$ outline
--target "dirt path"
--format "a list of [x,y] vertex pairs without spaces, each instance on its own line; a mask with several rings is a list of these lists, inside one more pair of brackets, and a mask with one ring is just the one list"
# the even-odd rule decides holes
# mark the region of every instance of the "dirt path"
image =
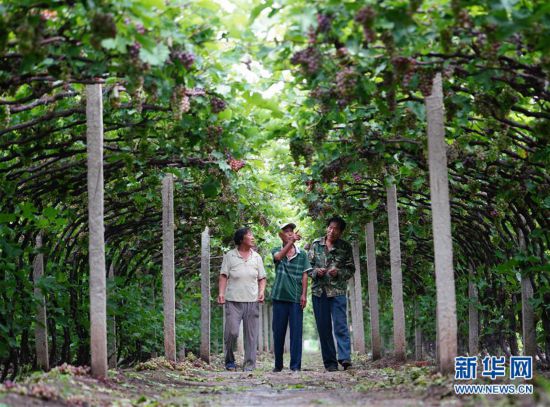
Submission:
[[[322,369],[319,355],[305,354],[302,372],[294,373],[287,369],[279,373],[271,373],[273,363],[269,354],[259,357],[258,369],[252,373],[223,371],[221,360],[215,359],[209,367],[198,361],[188,361],[172,366],[162,359],[156,359],[142,364],[131,370],[111,371],[107,381],[98,381],[72,367],[58,368],[46,374],[38,374],[17,385],[4,387],[0,391],[0,405],[16,406],[61,405],[86,406],[243,406],[311,406],[325,405],[336,406],[447,406],[478,405],[481,400],[472,398],[459,398],[453,394],[451,379],[432,373],[432,367],[409,364],[403,367],[386,360],[376,364],[356,358],[354,368],[349,370],[329,373]],[[536,405],[538,401],[532,396],[520,398],[484,400],[484,404],[508,405],[507,401],[517,405]]]

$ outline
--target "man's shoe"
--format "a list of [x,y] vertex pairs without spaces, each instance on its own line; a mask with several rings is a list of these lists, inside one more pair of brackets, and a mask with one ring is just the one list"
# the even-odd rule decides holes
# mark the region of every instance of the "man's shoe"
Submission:
[[347,360],[345,360],[341,363],[344,370],[348,370],[352,365],[351,361]]
[[245,372],[250,372],[254,371],[254,368],[250,367],[247,367],[242,370]]
[[301,371],[301,369],[290,369],[292,373],[297,373]]
[[338,371],[338,367],[336,366],[330,366],[326,368],[326,371],[330,372],[334,372]]
[[272,371],[272,372],[277,373],[282,371],[282,368],[279,368],[275,367]]
[[227,363],[226,362],[225,369],[228,371],[236,371],[236,367],[235,363],[231,362]]

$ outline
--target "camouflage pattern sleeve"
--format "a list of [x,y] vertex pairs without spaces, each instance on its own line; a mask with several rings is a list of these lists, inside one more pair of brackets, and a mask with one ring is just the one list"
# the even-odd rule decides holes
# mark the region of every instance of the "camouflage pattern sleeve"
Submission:
[[307,272],[308,276],[312,278],[312,279],[316,279],[317,277],[316,267],[317,268],[315,261],[315,249],[316,243],[314,242],[309,248],[307,257],[311,267]]
[[339,273],[341,278],[345,281],[349,280],[353,276],[355,269],[353,261],[353,257],[352,248],[350,244],[346,242],[345,246],[343,248],[343,256],[340,260],[340,268]]

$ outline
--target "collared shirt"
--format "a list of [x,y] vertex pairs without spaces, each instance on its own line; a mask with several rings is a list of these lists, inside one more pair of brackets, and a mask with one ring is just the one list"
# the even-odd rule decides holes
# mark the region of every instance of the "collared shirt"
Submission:
[[[326,245],[325,237],[314,240],[308,253],[308,258],[313,268],[307,273],[313,279],[312,288],[312,294],[319,297],[324,291],[328,297],[333,297],[341,295],[346,295],[347,283],[354,272],[353,258],[351,245],[347,242],[341,239],[337,240],[330,251]],[[316,268],[324,268],[328,269],[337,268],[337,275],[333,278],[327,273],[321,277],[317,277]]]
[[223,257],[220,273],[228,277],[227,285],[225,295],[225,299],[229,301],[242,302],[256,302],[258,299],[258,281],[266,277],[266,274],[261,256],[256,252],[252,250],[247,260],[242,257],[236,248],[227,252]]
[[[311,267],[305,252],[295,246],[295,253],[290,259],[285,255],[279,262],[273,258],[275,266],[275,281],[271,291],[271,295],[274,300],[300,303],[300,299],[302,292],[302,281],[303,273],[307,273]],[[282,250],[282,246],[272,250],[273,257],[277,253]]]

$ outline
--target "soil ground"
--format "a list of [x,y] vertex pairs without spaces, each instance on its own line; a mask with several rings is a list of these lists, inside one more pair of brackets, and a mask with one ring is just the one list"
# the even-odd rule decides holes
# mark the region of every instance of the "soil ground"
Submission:
[[205,406],[320,406],[464,406],[493,405],[550,406],[550,381],[542,377],[535,381],[535,394],[530,396],[468,397],[455,395],[453,388],[453,378],[434,373],[434,367],[425,362],[414,362],[402,365],[388,359],[375,362],[367,361],[365,357],[355,356],[353,369],[331,373],[323,371],[320,354],[305,354],[301,372],[294,373],[286,369],[279,373],[272,373],[273,362],[270,354],[261,354],[258,359],[258,368],[253,372],[228,372],[224,370],[220,357],[215,357],[210,365],[192,359],[173,365],[160,358],[143,363],[131,369],[110,370],[108,379],[102,381],[92,378],[81,368],[66,366],[54,369],[47,373],[37,373],[17,384],[9,383],[0,387],[0,406]]

